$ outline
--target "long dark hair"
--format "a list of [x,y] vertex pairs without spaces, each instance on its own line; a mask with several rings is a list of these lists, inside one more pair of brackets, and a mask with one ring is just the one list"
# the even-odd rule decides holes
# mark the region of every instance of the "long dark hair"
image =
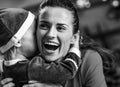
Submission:
[[101,46],[96,42],[92,39],[87,36],[83,35],[82,36],[82,40],[81,38],[82,41],[80,43],[80,49],[82,53],[81,52],[83,58],[85,54],[85,50],[91,49],[92,50],[96,50],[94,51],[98,52],[102,59],[103,63],[103,69],[105,77],[108,78],[111,73],[115,73],[116,72],[116,68],[114,67],[116,67],[115,60],[115,55],[112,53],[114,52]]

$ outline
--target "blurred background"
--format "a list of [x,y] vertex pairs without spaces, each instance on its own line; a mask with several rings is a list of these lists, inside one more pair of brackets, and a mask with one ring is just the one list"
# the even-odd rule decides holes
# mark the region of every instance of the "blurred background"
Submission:
[[[75,5],[77,8],[80,19],[80,28],[82,32],[95,40],[102,46],[111,50],[114,51],[114,52],[116,56],[116,64],[118,65],[118,69],[117,72],[114,76],[114,80],[110,83],[111,86],[109,87],[120,87],[120,53],[120,0],[71,0]],[[0,0],[0,8],[11,7],[21,7],[31,11],[34,13],[36,13],[36,9],[38,9],[39,3],[43,0]]]

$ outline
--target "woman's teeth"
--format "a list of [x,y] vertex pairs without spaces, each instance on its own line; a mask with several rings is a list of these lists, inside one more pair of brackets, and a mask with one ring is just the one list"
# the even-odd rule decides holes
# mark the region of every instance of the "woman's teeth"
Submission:
[[49,50],[55,50],[60,46],[58,44],[49,42],[45,42],[47,43],[44,43],[44,47]]
[[48,45],[53,45],[58,46],[58,44],[56,43],[50,42],[46,42],[45,45],[47,44]]

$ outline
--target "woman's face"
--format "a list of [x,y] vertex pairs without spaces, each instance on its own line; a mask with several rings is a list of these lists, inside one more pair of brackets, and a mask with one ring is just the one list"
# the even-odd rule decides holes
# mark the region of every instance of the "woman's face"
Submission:
[[40,51],[40,52],[45,59],[49,61],[54,61],[61,58],[66,55],[70,47],[71,42],[74,41],[73,26],[73,17],[71,11],[68,10],[63,8],[57,7],[47,7],[43,8],[40,12],[39,18],[39,22],[37,32],[37,39],[38,47]]

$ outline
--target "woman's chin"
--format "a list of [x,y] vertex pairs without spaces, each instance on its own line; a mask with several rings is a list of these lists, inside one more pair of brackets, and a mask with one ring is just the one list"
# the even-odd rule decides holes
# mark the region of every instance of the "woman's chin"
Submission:
[[48,56],[44,56],[45,60],[50,61],[56,61],[58,59],[57,56],[49,55]]
[[48,61],[57,61],[55,60],[60,59],[58,58],[59,52],[58,54],[59,50],[60,49],[52,50],[44,49],[44,51],[42,51],[44,55],[44,58]]

